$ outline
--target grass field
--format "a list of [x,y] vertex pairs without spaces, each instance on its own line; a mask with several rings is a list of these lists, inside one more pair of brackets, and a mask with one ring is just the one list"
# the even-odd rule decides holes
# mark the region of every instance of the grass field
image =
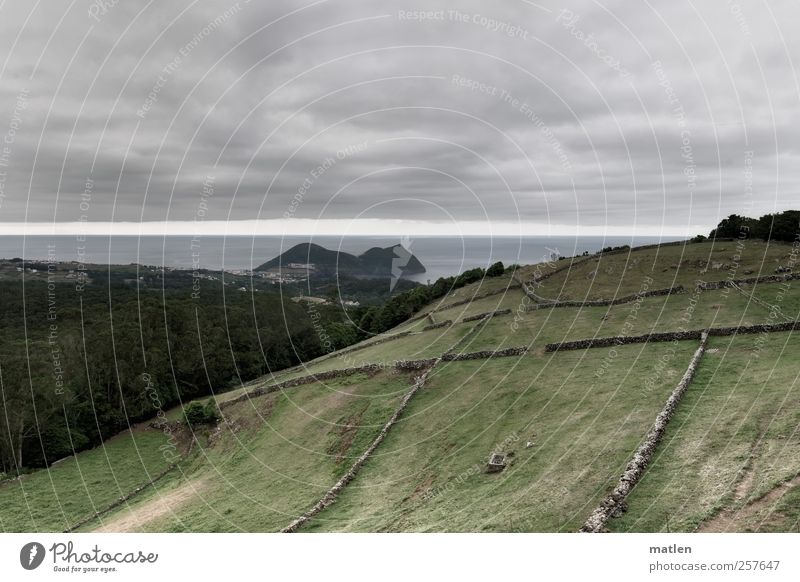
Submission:
[[710,528],[735,531],[798,531],[800,505],[790,500],[797,500],[797,487],[788,498],[770,499],[764,505],[757,500],[776,489],[780,483],[800,474],[800,386],[796,356],[800,351],[800,335],[776,332],[767,336],[743,336],[735,338],[713,338],[696,378],[671,423],[659,452],[645,476],[628,499],[629,512],[609,524],[612,531],[693,531],[703,523]]
[[[589,260],[577,263],[571,268],[557,273],[543,282],[536,292],[543,297],[565,300],[587,300],[619,297],[639,292],[646,278],[652,278],[651,289],[682,285],[688,288],[693,287],[696,280],[717,281],[730,277],[740,279],[774,274],[776,268],[786,264],[792,248],[788,244],[747,240],[742,243],[738,241],[721,241],[672,246],[599,256],[592,256]],[[522,274],[531,277],[535,268],[526,268]],[[545,274],[548,269],[541,269]]]
[[146,483],[170,464],[159,448],[169,443],[167,437],[161,430],[139,427],[115,436],[96,448],[65,460],[46,470],[37,471],[18,480],[0,485],[0,528],[4,531],[63,531],[82,519],[107,506],[134,488]]
[[[308,531],[575,531],[616,479],[677,381],[696,346],[691,342],[679,345],[668,366],[658,371],[657,361],[670,347],[665,344],[621,347],[610,365],[616,381],[598,382],[594,375],[610,360],[610,350],[600,349],[559,354],[558,358],[536,356],[485,361],[453,362],[436,369],[424,391],[414,399],[406,415],[339,500],[309,524]],[[490,454],[499,444],[504,452],[514,452],[516,462],[500,474],[485,474],[484,468]],[[640,378],[654,377],[653,386],[644,390]]]
[[[129,529],[136,531],[277,531],[316,502],[369,444],[394,410],[411,383],[408,375],[386,372],[370,377],[363,375],[299,387],[244,402],[225,409],[225,415],[229,422],[212,441],[211,446],[199,451],[196,462],[184,466],[182,478],[167,481],[154,492],[139,497],[130,507],[109,515],[104,521],[110,530]],[[135,520],[136,515],[145,515],[146,520]],[[114,527],[115,522],[126,527]]]
[[[434,301],[420,310],[420,313],[427,313],[436,310],[440,310],[455,302],[470,300],[471,302],[480,301],[482,296],[486,294],[507,290],[506,292],[519,291],[519,284],[513,280],[510,273],[494,277],[487,277],[475,282],[453,290],[445,296]],[[440,316],[438,311],[433,316],[439,321],[443,316],[445,309]]]

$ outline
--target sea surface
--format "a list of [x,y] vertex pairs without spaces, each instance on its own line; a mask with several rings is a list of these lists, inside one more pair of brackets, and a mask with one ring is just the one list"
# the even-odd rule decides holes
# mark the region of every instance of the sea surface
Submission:
[[[137,264],[183,269],[201,268],[232,271],[252,269],[299,243],[312,242],[327,248],[357,254],[376,246],[386,247],[402,243],[399,237],[329,236],[314,237],[228,236],[210,236],[197,239],[187,236],[88,236],[81,240],[74,236],[0,236],[0,258],[23,258],[30,261],[37,260],[77,261],[87,264]],[[550,259],[553,254],[567,256],[596,251],[609,246],[655,244],[679,239],[652,237],[488,237],[422,237],[402,241],[426,268],[426,273],[409,278],[420,282],[433,281],[440,277],[454,275],[475,267],[486,267],[495,262],[529,264]]]

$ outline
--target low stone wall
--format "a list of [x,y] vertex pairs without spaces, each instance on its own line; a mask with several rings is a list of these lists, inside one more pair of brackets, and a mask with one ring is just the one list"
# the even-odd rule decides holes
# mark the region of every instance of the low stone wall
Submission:
[[416,371],[425,369],[431,367],[436,362],[437,358],[429,358],[431,359],[407,360],[400,360],[395,363],[395,368],[402,371]]
[[600,347],[609,347],[617,345],[640,343],[678,341],[698,339],[706,332],[711,336],[729,336],[739,334],[753,334],[792,331],[800,329],[800,322],[789,321],[775,324],[758,324],[750,326],[726,327],[721,327],[673,332],[657,332],[650,334],[634,336],[617,336],[598,338],[593,338],[557,343],[546,344],[545,351],[550,352],[569,350],[576,350]]
[[433,312],[440,312],[455,307],[472,303],[473,302],[500,294],[506,293],[507,291],[521,287],[525,287],[512,275],[513,284],[510,284],[506,287],[484,293],[467,299],[459,300],[449,304],[444,305],[433,310]]
[[613,516],[621,514],[625,510],[624,502],[627,496],[643,475],[653,456],[657,447],[685,392],[692,381],[706,348],[708,335],[703,333],[700,345],[694,354],[681,380],[672,393],[649,431],[629,462],[617,485],[614,489],[591,514],[579,531],[589,533],[595,533],[604,531],[609,520]]
[[363,366],[340,369],[321,372],[289,380],[276,384],[260,386],[219,404],[219,408],[222,409],[247,400],[289,388],[321,381],[345,377],[364,372],[371,373],[379,371],[382,367],[378,364],[368,364]]
[[128,493],[119,498],[101,510],[94,513],[93,515],[85,517],[63,531],[63,533],[70,533],[78,529],[124,504],[132,498],[140,493],[160,480],[177,467],[177,464],[172,464],[159,473],[146,483],[137,487]]
[[326,359],[337,357],[364,349],[410,335],[415,332],[410,330],[402,332],[383,337],[367,343],[343,349],[329,355]]
[[527,346],[514,347],[497,350],[490,350],[471,352],[458,354],[448,353],[442,356],[442,361],[459,361],[466,360],[487,359],[499,357],[511,357],[525,355],[529,349]]
[[779,306],[771,304],[755,296],[755,293],[750,293],[737,284],[733,284],[733,288],[750,301],[768,310],[772,316],[773,313],[781,317],[786,321],[792,321],[794,318],[783,312]]
[[690,331],[655,333],[635,336],[616,336],[596,338],[590,338],[566,342],[545,344],[545,352],[551,352],[569,350],[578,350],[590,348],[605,347],[627,344],[654,342],[678,341],[694,339],[699,339],[701,335],[701,330],[688,330]]
[[504,309],[495,311],[487,312],[467,317],[462,319],[461,322],[464,323],[486,319],[489,319],[496,316],[505,315],[511,314],[512,310],[510,309]]
[[643,292],[612,299],[578,301],[580,300],[558,301],[553,301],[549,303],[531,305],[526,308],[526,311],[533,311],[541,309],[568,307],[583,307],[610,306],[624,304],[634,302],[643,298],[657,296],[665,296],[684,292],[686,290],[680,285],[675,287],[666,288]]
[[345,474],[313,507],[281,530],[281,533],[291,533],[295,532],[306,523],[336,501],[339,494],[356,476],[362,467],[372,454],[382,442],[386,436],[402,415],[414,395],[423,388],[431,371],[441,360],[437,357],[431,367],[420,376],[416,380],[412,387],[403,398],[400,404],[393,414],[370,445]]
[[448,320],[441,322],[432,324],[424,327],[422,331],[427,331],[440,328],[449,326],[453,324],[452,320]]
[[727,279],[719,281],[703,282],[698,282],[696,287],[701,290],[712,290],[721,289],[727,287],[734,287],[740,285],[749,285],[763,283],[783,282],[800,279],[800,273],[792,273],[785,275],[772,275],[733,280]]
[[709,328],[708,333],[712,336],[729,336],[737,334],[747,334],[768,333],[800,330],[800,321],[790,321],[773,324],[758,324],[750,326],[728,327]]

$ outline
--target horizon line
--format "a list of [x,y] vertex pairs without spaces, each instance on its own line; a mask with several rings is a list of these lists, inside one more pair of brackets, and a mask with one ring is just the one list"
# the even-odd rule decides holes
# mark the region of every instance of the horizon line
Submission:
[[216,220],[194,221],[151,221],[141,222],[119,221],[29,222],[0,222],[0,235],[7,236],[274,236],[368,236],[376,237],[395,236],[480,236],[484,237],[569,236],[598,236],[629,237],[646,236],[657,238],[691,237],[711,230],[707,225],[645,225],[623,226],[601,225],[572,225],[548,223],[497,221],[493,222],[481,221],[443,222],[408,220],[370,219],[347,220],[343,219],[291,219]]

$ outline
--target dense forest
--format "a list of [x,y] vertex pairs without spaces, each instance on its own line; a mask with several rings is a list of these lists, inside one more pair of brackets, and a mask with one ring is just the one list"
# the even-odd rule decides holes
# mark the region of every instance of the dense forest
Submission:
[[333,305],[318,308],[317,328],[304,307],[276,293],[244,293],[228,289],[223,297],[222,285],[204,284],[198,294],[189,287],[142,290],[123,285],[94,283],[77,292],[74,284],[19,280],[0,282],[0,384],[2,400],[0,426],[0,471],[12,474],[21,467],[43,466],[75,451],[92,446],[139,421],[186,400],[225,389],[245,381],[323,354],[318,326],[340,322],[346,316],[341,308]]
[[[306,361],[387,330],[404,321],[427,302],[444,296],[453,289],[506,271],[500,262],[487,269],[473,269],[455,277],[441,278],[430,286],[402,285],[381,305],[365,305],[345,310],[335,298],[335,285],[330,286],[331,301],[311,307],[292,301],[286,290],[247,292],[212,281],[202,281],[198,291],[185,273],[166,274],[159,287],[130,286],[121,274],[90,272],[91,284],[81,286],[61,281],[15,279],[0,281],[0,455],[0,472],[10,475],[49,464],[76,451],[92,447],[129,426],[196,397],[226,390],[249,380]],[[388,281],[362,281],[364,295],[374,299],[378,284],[388,290]],[[351,292],[359,292],[354,282]]]

